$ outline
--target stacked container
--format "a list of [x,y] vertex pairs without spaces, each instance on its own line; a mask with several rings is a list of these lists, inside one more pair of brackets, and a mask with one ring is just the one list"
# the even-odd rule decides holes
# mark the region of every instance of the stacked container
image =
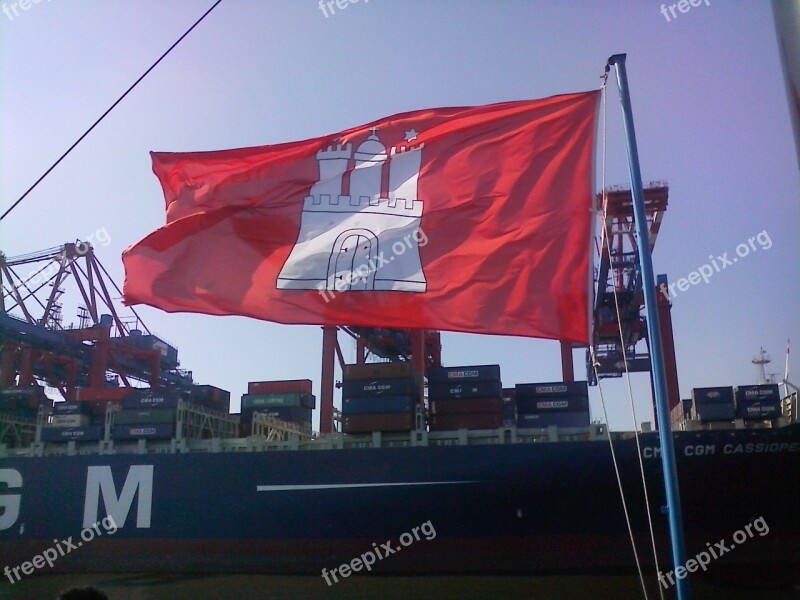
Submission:
[[502,392],[503,400],[503,427],[512,427],[516,426],[517,417],[516,400],[516,392],[515,388],[503,388]]
[[733,421],[736,417],[736,411],[733,388],[730,386],[726,387],[717,387],[695,388],[692,391],[693,409],[693,418],[705,423],[723,421]]
[[378,431],[390,432],[395,431],[410,431],[415,428],[415,420],[416,408],[419,403],[420,379],[412,364],[408,362],[392,362],[388,363],[374,363],[345,366],[342,387],[342,418],[343,432],[350,434]]
[[428,396],[430,409],[429,426],[431,431],[454,431],[460,429],[480,430],[501,428],[504,423],[504,401],[499,365],[479,365],[477,366],[443,367],[432,369],[428,372]]
[[521,428],[546,428],[552,426],[564,428],[587,428],[590,423],[590,416],[588,394],[588,386],[586,381],[572,382],[531,383],[518,384],[515,387],[515,391],[517,414],[517,426]]
[[778,384],[763,384],[761,385],[739,386],[735,388],[735,400],[737,407],[737,416],[742,419],[754,421],[769,420],[782,416],[781,399]]
[[670,410],[670,414],[671,424],[676,426],[691,418],[692,410],[692,399],[681,399],[679,403]]
[[183,390],[176,388],[143,388],[132,391],[122,402],[122,410],[115,413],[112,429],[112,437],[117,440],[150,439],[170,439],[176,436],[177,410],[179,404],[188,394]]
[[0,390],[0,412],[31,420],[36,419],[40,407],[45,406],[52,406],[52,401],[46,397],[43,387],[36,385],[24,387],[10,387]]
[[280,381],[271,381],[249,382],[248,387],[248,393],[242,396],[241,403],[241,434],[246,436],[250,434],[254,413],[263,414],[285,422],[297,424],[311,430],[313,410],[316,406],[316,399],[312,394],[312,380],[282,380]]

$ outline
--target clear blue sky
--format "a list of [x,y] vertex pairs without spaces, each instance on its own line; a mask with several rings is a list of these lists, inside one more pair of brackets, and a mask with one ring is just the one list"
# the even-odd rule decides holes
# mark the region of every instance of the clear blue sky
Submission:
[[[675,297],[673,313],[681,392],[685,398],[693,386],[753,384],[757,373],[749,361],[763,345],[775,358],[770,370],[782,374],[786,337],[796,340],[791,371],[800,379],[800,236],[800,185],[770,6],[765,0],[711,1],[667,21],[655,1],[494,1],[364,0],[325,16],[315,0],[265,1],[225,0],[0,226],[0,248],[10,257],[107,231],[111,243],[96,248],[99,257],[121,286],[121,251],[164,223],[162,192],[150,169],[149,151],[198,151],[269,144],[319,136],[398,112],[427,107],[481,104],[596,89],[608,55],[626,51],[644,180],[668,180],[671,199],[654,255],[655,270],[677,280],[706,262],[765,230],[772,243]],[[154,0],[131,2],[44,0],[14,14],[9,0],[2,1],[13,18],[0,13],[1,207],[8,207],[90,123],[211,4],[211,0]],[[149,327],[179,347],[179,357],[198,382],[219,385],[239,398],[250,379],[312,378],[319,390],[321,331],[317,326],[284,326],[241,318],[172,314],[140,306]],[[556,380],[561,376],[557,342],[444,333],[445,364],[501,363],[504,383]],[[607,183],[628,183],[616,86],[609,93]],[[603,387],[615,429],[632,426],[625,384],[606,380]],[[647,376],[633,378],[640,420],[652,419]],[[597,389],[591,391],[593,416],[600,416]],[[343,351],[352,360],[354,346],[342,335]],[[577,373],[583,370],[583,352],[575,352]],[[64,310],[67,321],[76,311],[68,300]]]

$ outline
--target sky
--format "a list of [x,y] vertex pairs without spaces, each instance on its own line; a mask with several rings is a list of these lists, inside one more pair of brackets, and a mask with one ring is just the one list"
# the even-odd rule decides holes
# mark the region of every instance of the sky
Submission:
[[[122,251],[165,223],[162,190],[151,170],[149,151],[200,151],[264,145],[322,136],[396,113],[429,107],[477,105],[598,89],[608,56],[625,52],[644,181],[668,181],[670,200],[653,255],[654,269],[676,281],[723,255],[746,254],[707,280],[675,292],[672,311],[681,395],[688,398],[692,387],[755,384],[758,372],[750,362],[762,346],[774,358],[767,371],[783,376],[787,337],[800,345],[800,236],[800,182],[770,3],[764,0],[712,0],[673,16],[656,1],[370,0],[321,10],[316,0],[224,0],[0,225],[0,250],[11,257],[92,237],[98,258],[122,287]],[[135,2],[88,0],[44,0],[28,4],[0,0],[0,209],[8,208],[101,113],[212,4],[211,0],[139,0]],[[250,380],[309,378],[319,394],[321,327],[280,325],[244,318],[165,313],[146,306],[137,309],[151,331],[178,347],[181,366],[192,371],[195,380],[231,390],[235,409]],[[500,364],[504,385],[561,379],[559,343],[525,338],[442,333],[445,365]],[[607,126],[597,132],[608,148],[605,172],[597,160],[596,185],[629,183],[618,92],[612,78],[607,93]],[[634,424],[625,380],[601,381],[612,429],[630,429]],[[648,375],[639,373],[631,378],[638,421],[653,421]],[[590,389],[592,418],[603,420],[599,389]],[[75,320],[74,293],[64,297],[65,322]],[[800,350],[792,353],[790,380],[800,380]],[[343,334],[339,337],[346,359],[355,360],[354,344]],[[584,350],[574,351],[576,375],[584,374]]]

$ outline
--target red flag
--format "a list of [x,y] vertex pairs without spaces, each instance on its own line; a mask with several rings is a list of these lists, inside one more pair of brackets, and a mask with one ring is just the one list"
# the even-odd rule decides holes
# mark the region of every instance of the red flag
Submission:
[[538,337],[588,342],[591,279],[590,250],[594,134],[599,91],[474,107],[428,109],[392,116],[336,134],[299,142],[214,152],[152,153],[153,168],[165,191],[167,224],[124,252],[126,302],[148,304],[167,311],[246,316],[283,323],[418,328]]

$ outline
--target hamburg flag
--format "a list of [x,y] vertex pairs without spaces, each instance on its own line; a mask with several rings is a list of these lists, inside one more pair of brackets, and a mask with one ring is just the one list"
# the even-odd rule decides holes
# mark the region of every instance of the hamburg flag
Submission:
[[166,311],[245,316],[282,323],[430,329],[549,338],[586,343],[589,337],[593,154],[599,92],[590,92],[473,107],[427,109],[400,114],[324,137],[269,146],[208,152],[152,153],[153,169],[165,192],[167,224],[123,252],[126,304],[148,304]]

